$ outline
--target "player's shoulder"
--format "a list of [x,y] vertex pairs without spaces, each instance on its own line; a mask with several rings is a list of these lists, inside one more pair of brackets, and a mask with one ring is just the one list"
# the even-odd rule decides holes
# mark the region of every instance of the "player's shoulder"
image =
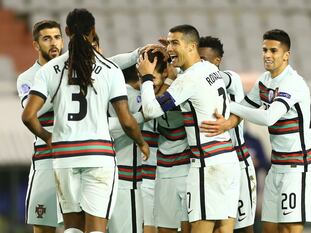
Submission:
[[36,73],[41,67],[39,63],[36,61],[32,66],[18,76],[17,82],[19,83],[26,82],[30,82],[32,83]]
[[231,70],[225,70],[221,72],[225,73],[227,75],[231,76],[232,78],[236,78],[240,79],[240,75],[236,72]]
[[293,69],[289,64],[284,71],[283,77],[280,80],[280,85],[282,86],[286,86],[289,88],[300,88],[307,87],[307,85],[303,77],[297,73],[297,71]]
[[112,71],[119,70],[121,73],[121,70],[119,66],[110,59],[107,58],[101,54],[96,52],[96,63],[99,65],[101,65],[108,69],[108,71]]

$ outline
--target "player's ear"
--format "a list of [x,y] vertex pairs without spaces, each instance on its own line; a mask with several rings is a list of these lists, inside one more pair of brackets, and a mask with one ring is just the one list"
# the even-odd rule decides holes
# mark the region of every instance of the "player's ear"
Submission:
[[38,42],[37,41],[33,41],[33,43],[32,43],[35,50],[39,52],[40,51],[40,47]]
[[191,52],[195,50],[196,48],[197,50],[197,44],[193,42],[194,43],[190,43],[189,46],[189,50],[187,51]]
[[283,58],[284,61],[288,61],[290,56],[290,51],[289,50],[285,52]]
[[220,57],[216,57],[214,61],[214,63],[218,68],[221,62],[221,58]]

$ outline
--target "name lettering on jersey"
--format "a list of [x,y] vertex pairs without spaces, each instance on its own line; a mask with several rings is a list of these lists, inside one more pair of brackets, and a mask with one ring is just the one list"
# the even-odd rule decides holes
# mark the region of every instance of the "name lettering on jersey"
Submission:
[[221,76],[219,71],[212,73],[206,78],[206,79],[209,84],[212,85],[219,79],[222,79],[222,76]]
[[61,72],[59,65],[54,65],[56,66],[53,66],[55,73],[57,74]]
[[[61,69],[59,66],[60,65],[54,65],[53,67],[56,74],[61,73],[62,70]],[[65,64],[65,69],[69,70],[68,69],[68,61],[67,61],[63,64]]]
[[95,74],[99,74],[102,69],[102,67],[98,65],[94,64],[93,63],[93,68],[92,69]]

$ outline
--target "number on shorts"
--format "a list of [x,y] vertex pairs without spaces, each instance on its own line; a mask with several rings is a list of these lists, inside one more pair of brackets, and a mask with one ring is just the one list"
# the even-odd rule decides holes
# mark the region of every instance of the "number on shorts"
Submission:
[[290,193],[288,196],[286,193],[282,193],[282,198],[283,196],[282,203],[282,209],[284,210],[288,209],[288,206],[290,209],[294,209],[296,206],[296,194],[294,193]]
[[80,93],[73,93],[72,96],[72,101],[76,101],[79,102],[79,112],[77,113],[69,113],[68,116],[68,120],[71,121],[79,121],[83,119],[86,116],[87,112],[87,102],[85,96]]
[[242,211],[243,206],[244,208],[244,204],[242,200],[239,200],[239,204],[238,209],[239,216],[243,216],[247,213],[243,212]]
[[191,203],[191,193],[189,192],[187,192],[188,205],[188,209],[190,209]]

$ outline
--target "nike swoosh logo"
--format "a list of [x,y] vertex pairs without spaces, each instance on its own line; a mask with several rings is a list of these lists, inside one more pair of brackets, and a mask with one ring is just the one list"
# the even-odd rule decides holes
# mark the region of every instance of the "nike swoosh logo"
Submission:
[[294,211],[289,211],[291,212],[283,212],[283,215],[287,215],[293,212]]
[[194,210],[190,210],[189,212],[188,210],[188,214],[189,214]]
[[246,217],[242,218],[238,218],[238,220],[239,222],[243,221]]

